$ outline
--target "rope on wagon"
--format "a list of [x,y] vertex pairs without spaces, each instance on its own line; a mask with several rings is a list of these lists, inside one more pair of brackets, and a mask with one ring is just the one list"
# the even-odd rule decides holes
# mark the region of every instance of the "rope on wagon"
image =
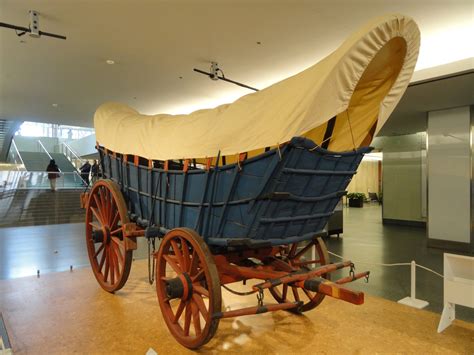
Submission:
[[[409,266],[412,264],[410,263],[380,263],[366,262],[353,260],[349,258],[349,259],[355,263],[360,264],[389,267],[402,266]],[[441,274],[427,267],[423,266],[424,265],[414,264],[418,267],[425,270],[430,272],[442,278],[444,278],[445,277]],[[329,254],[341,259],[347,259],[335,253],[328,251]]]

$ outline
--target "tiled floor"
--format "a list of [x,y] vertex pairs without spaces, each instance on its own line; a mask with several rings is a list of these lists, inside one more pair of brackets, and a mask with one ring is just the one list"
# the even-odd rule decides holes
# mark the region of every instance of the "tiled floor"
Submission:
[[[375,265],[381,263],[394,263],[414,261],[438,272],[443,273],[443,251],[426,247],[425,229],[420,228],[393,226],[384,226],[381,222],[381,207],[374,204],[359,208],[344,208],[344,232],[339,239],[332,237],[327,242],[329,250],[355,262],[358,270],[371,270],[371,275],[369,284],[359,281],[350,286],[373,295],[395,301],[409,295],[410,289],[410,270],[408,266],[396,267],[385,267]],[[75,268],[90,264],[84,243],[84,224],[67,224],[65,225],[56,225],[0,229],[0,279],[5,279],[34,275],[40,270],[40,274],[68,270],[71,265]],[[441,278],[418,268],[417,273],[417,298],[429,301],[428,309],[439,313],[442,309],[443,282]],[[474,310],[457,306],[457,318],[474,322]],[[146,258],[146,240],[140,240],[139,250],[133,255],[137,259]]]

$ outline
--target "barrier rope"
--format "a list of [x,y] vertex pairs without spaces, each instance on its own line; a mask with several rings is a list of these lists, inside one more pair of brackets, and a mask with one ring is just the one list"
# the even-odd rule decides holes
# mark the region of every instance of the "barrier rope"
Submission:
[[[359,261],[353,260],[349,258],[352,262],[359,264],[364,264],[368,265],[381,266],[389,267],[400,266],[411,266],[411,263],[375,263]],[[441,274],[431,269],[424,266],[423,265],[415,264],[418,267],[425,270],[430,272],[442,278],[444,278],[445,277]],[[335,253],[328,251],[329,254],[336,257],[344,260],[345,258]]]

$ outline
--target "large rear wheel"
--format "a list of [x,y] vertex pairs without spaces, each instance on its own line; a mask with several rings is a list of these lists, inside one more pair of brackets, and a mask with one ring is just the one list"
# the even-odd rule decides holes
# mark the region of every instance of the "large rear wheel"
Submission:
[[132,260],[133,250],[129,250],[124,235],[124,227],[129,221],[125,202],[123,197],[117,184],[110,180],[100,180],[95,183],[90,192],[86,207],[86,240],[87,248],[92,270],[98,282],[105,291],[114,292],[122,288],[125,284],[128,278],[130,272]]
[[159,304],[165,321],[170,331],[177,341],[186,347],[194,349],[203,345],[211,339],[217,330],[219,319],[213,317],[214,312],[221,312],[221,296],[220,281],[214,260],[206,244],[200,236],[192,230],[185,228],[179,228],[171,231],[165,236],[156,255],[157,260],[156,267],[156,287]]
[[[289,272],[300,269],[307,270],[316,267],[325,265],[329,263],[329,256],[324,241],[320,238],[315,238],[305,245],[302,243],[295,243],[282,247],[276,257],[286,262],[289,266],[288,270],[283,270]],[[304,302],[300,308],[292,310],[294,312],[305,312],[315,308],[323,301],[325,295],[320,293],[310,291],[295,285],[285,284],[268,289],[278,303],[291,302]],[[328,279],[329,275],[323,273],[322,277]]]

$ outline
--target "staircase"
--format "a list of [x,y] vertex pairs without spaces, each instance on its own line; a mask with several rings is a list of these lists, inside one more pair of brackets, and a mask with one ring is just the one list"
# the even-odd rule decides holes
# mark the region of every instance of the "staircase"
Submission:
[[24,164],[27,171],[46,171],[46,168],[50,161],[49,157],[46,153],[42,152],[19,151],[19,153],[22,159]]
[[[84,185],[81,179],[75,168],[63,153],[48,153],[54,159],[60,170],[63,174],[61,176],[61,181],[57,188],[67,187],[70,188],[80,188]],[[38,171],[45,172],[46,168],[50,161],[50,157],[44,152],[39,152],[19,151],[27,171]]]
[[76,170],[75,168],[65,155],[61,153],[50,153],[51,156],[55,161],[59,168],[62,172],[75,172]]
[[72,223],[79,223],[84,222],[85,216],[85,211],[80,208],[80,193],[84,190],[59,190],[53,193],[49,190],[30,189],[24,190],[16,190],[0,193],[0,227],[42,225]]

